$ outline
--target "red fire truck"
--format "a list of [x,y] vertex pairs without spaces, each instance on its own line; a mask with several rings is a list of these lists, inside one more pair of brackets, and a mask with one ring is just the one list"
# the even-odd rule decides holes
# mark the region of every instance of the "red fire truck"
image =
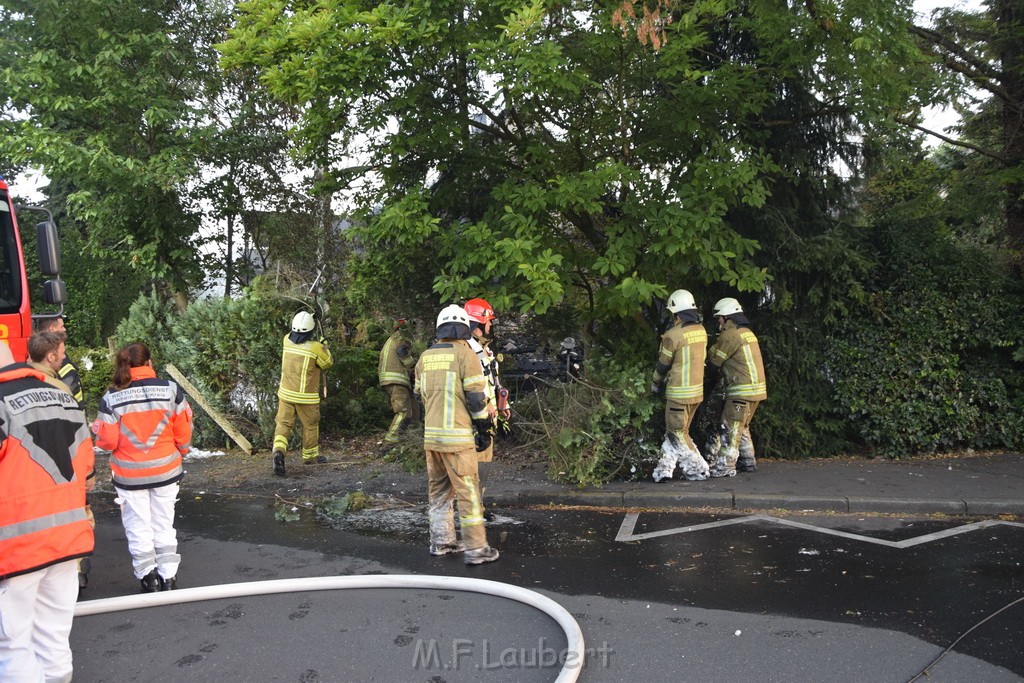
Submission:
[[[27,356],[27,340],[32,332],[32,311],[23,250],[15,212],[7,183],[0,176],[0,341],[9,344],[16,361],[24,361]],[[48,305],[60,307],[57,312],[36,315],[42,317],[61,315],[67,298],[65,285],[59,277],[60,267],[60,254],[56,228],[49,211],[40,207],[18,206],[19,212],[36,211],[47,214],[47,220],[37,224],[37,240],[40,270],[45,277],[53,278],[44,283],[43,299]]]

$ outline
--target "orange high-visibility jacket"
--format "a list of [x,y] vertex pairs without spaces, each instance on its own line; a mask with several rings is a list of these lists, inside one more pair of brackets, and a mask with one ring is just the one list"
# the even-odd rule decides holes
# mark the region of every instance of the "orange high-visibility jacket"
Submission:
[[94,453],[84,413],[72,395],[43,383],[43,374],[19,362],[0,369],[0,581],[68,560],[91,555],[95,539],[85,511],[86,476],[93,469]]
[[192,428],[192,411],[180,386],[174,382],[157,378],[153,369],[147,365],[130,369],[132,381],[125,389],[109,389],[101,400],[97,417],[92,428],[96,436],[96,445],[111,452],[110,461],[112,477],[115,486],[128,490],[154,488],[176,482],[183,477],[182,456],[189,451]]

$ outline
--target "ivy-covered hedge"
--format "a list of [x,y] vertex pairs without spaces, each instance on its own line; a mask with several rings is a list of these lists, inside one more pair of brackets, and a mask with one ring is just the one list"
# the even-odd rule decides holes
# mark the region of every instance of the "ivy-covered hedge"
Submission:
[[836,397],[851,439],[887,455],[930,453],[964,447],[985,448],[1015,448],[1024,443],[1024,370],[1013,354],[1024,342],[1024,324],[1019,307],[1006,309],[1007,295],[981,283],[966,283],[962,279],[931,288],[919,288],[912,292],[894,289],[876,293],[858,317],[839,328],[828,341],[831,359],[827,368],[836,385]]

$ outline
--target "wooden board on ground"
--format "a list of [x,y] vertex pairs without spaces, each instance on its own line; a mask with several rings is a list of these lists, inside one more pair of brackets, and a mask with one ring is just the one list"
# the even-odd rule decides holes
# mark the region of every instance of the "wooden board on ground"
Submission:
[[251,455],[253,451],[252,445],[222,414],[212,407],[193,384],[172,364],[166,364],[165,368],[167,372],[175,381],[179,383],[188,395],[205,411],[246,454]]

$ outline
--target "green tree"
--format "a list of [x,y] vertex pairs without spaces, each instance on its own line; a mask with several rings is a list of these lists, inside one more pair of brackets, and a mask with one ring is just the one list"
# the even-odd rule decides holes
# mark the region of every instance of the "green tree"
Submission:
[[[73,219],[66,211],[66,198],[73,190],[65,184],[53,181],[44,189],[47,199],[45,203],[51,210],[58,228],[62,257],[61,277],[66,283],[69,297],[63,311],[68,321],[69,345],[106,349],[108,336],[112,335],[139,292],[149,289],[149,277],[122,260],[94,258],[89,257],[89,232],[87,224]],[[24,212],[20,217],[21,236],[34,314],[45,312],[46,308],[43,303],[43,284],[46,279],[39,271],[36,255],[36,236],[33,224],[44,217]]]
[[779,168],[764,146],[772,128],[789,122],[768,116],[796,82],[813,95],[821,116],[854,115],[866,123],[884,119],[887,108],[906,107],[911,84],[890,82],[893,69],[915,57],[906,29],[908,7],[867,0],[834,9],[835,17],[766,2],[697,2],[673,11],[655,50],[625,35],[613,23],[615,8],[593,2],[411,2],[398,6],[357,2],[288,2],[253,0],[243,3],[230,39],[221,46],[227,67],[256,67],[263,84],[278,97],[304,109],[297,132],[300,149],[310,153],[330,143],[339,151],[327,174],[342,188],[357,180],[366,236],[407,245],[432,245],[445,264],[433,287],[444,301],[485,291],[497,306],[541,313],[569,298],[580,302],[594,319],[636,314],[667,293],[666,282],[694,285],[723,283],[736,290],[759,291],[770,274],[752,258],[759,244],[728,218],[738,207],[763,207]]
[[[1024,271],[1024,0],[989,0],[982,11],[966,11],[955,7],[936,10],[933,26],[915,26],[911,29],[926,51],[934,56],[935,70],[945,79],[945,95],[957,110],[967,115],[959,137],[951,137],[914,125],[960,149],[952,153],[954,170],[962,170],[966,181],[985,179],[1002,189],[1001,218],[1001,233],[1011,264],[1018,276]],[[977,91],[987,98],[976,113],[970,110],[978,101]]]
[[[268,97],[266,91],[258,86],[251,71],[237,69],[213,79],[206,93],[205,110],[215,123],[216,129],[203,156],[202,180],[196,193],[210,202],[214,209],[210,218],[223,222],[223,232],[217,231],[216,241],[222,250],[214,271],[224,275],[224,298],[249,284],[255,273],[251,250],[266,246],[266,232],[254,234],[245,218],[259,211],[263,214],[288,212],[304,198],[286,182],[285,176],[292,168],[288,158],[289,141],[286,134],[290,113],[287,108]],[[225,17],[218,25],[226,29]]]
[[0,82],[7,114],[5,152],[14,162],[39,166],[51,179],[66,182],[75,190],[67,197],[70,216],[89,225],[88,239],[93,256],[122,259],[154,279],[167,295],[172,294],[183,307],[189,290],[202,279],[196,236],[200,220],[199,208],[190,191],[213,125],[199,105],[208,79],[216,67],[210,47],[219,33],[215,22],[208,21],[218,0],[180,3],[166,0],[144,0],[115,4],[96,0],[68,3],[57,0],[8,0],[0,9],[0,54],[4,54]]

